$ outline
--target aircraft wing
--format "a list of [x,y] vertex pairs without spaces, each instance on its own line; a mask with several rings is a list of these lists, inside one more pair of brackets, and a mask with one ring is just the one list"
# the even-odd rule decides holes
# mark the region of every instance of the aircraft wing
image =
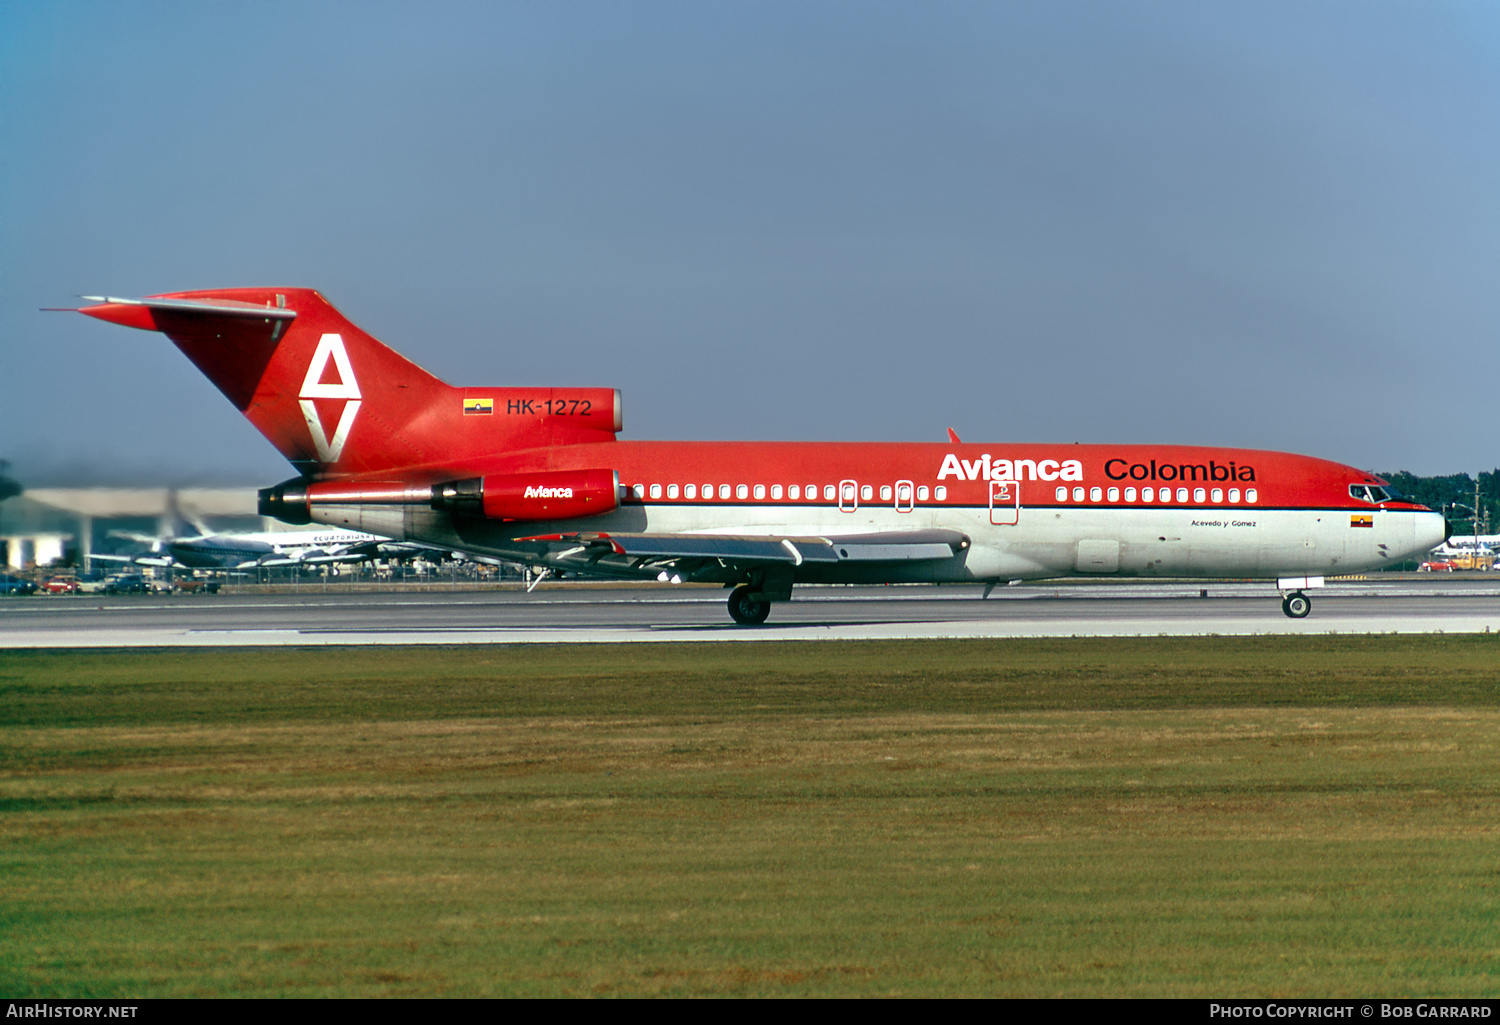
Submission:
[[520,539],[519,543],[536,546],[535,551],[547,565],[588,575],[641,577],[672,569],[685,580],[698,573],[700,579],[711,579],[716,570],[744,571],[777,567],[788,571],[805,564],[857,562],[885,564],[953,559],[968,547],[971,539],[957,530],[933,529],[917,531],[887,532],[831,537],[695,534],[592,534],[558,535]]
[[100,560],[158,567],[172,567],[185,568],[170,557],[158,554],[142,555],[121,555],[97,553],[89,553],[88,558],[92,560]]
[[608,539],[617,555],[634,558],[701,558],[718,559],[733,563],[787,563],[795,566],[807,562],[877,562],[945,559],[952,557],[967,546],[969,539],[958,531],[932,530],[916,532],[890,532],[832,538],[816,537],[754,537],[707,535],[610,535]]

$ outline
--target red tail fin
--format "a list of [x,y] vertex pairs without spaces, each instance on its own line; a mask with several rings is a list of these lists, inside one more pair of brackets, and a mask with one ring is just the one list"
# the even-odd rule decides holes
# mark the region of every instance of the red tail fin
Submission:
[[395,469],[430,470],[435,479],[480,457],[497,455],[511,449],[611,439],[619,428],[618,393],[605,389],[568,390],[572,411],[560,392],[547,389],[458,389],[445,384],[355,326],[314,290],[250,288],[170,293],[139,300],[108,299],[79,311],[103,320],[165,333],[304,476],[332,477],[377,474]]

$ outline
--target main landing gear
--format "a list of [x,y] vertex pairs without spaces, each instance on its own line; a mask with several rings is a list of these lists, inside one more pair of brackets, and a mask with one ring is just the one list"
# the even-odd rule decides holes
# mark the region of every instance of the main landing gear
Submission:
[[743,584],[734,588],[728,599],[728,612],[736,623],[743,625],[756,625],[766,622],[771,608],[771,602],[751,598],[752,586]]
[[1294,591],[1283,596],[1282,603],[1282,610],[1288,617],[1299,619],[1307,617],[1311,609],[1311,601],[1302,591]]

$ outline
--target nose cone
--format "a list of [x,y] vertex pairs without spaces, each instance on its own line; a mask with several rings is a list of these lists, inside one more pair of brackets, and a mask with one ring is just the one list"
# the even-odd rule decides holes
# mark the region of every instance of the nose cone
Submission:
[[1414,526],[1414,547],[1413,554],[1425,553],[1445,542],[1451,534],[1446,519],[1440,513],[1428,511],[1416,514]]

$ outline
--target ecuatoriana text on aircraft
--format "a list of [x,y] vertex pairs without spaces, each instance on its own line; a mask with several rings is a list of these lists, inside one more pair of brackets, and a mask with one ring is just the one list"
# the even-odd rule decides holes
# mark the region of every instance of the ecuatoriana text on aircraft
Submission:
[[608,387],[451,387],[367,334],[310,288],[243,288],[170,293],[138,299],[99,298],[80,311],[97,319],[165,334],[292,464],[298,476],[260,492],[260,512],[292,524],[318,523],[530,565],[539,572],[643,580],[714,582],[729,588],[728,613],[740,624],[759,623],[801,583],[976,583],[988,590],[1001,582],[1068,576],[1248,578],[1272,581],[1287,615],[1300,618],[1311,609],[1305,592],[1329,574],[1379,569],[1426,552],[1446,537],[1442,516],[1399,495],[1377,476],[1337,462],[1289,453],[1194,445],[964,444],[950,428],[946,442],[874,443],[624,441],[621,395]]

